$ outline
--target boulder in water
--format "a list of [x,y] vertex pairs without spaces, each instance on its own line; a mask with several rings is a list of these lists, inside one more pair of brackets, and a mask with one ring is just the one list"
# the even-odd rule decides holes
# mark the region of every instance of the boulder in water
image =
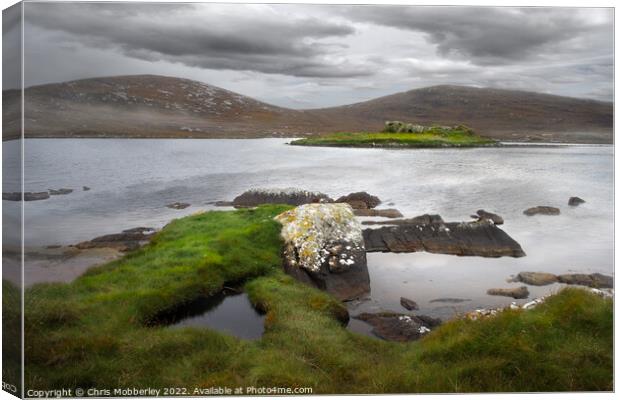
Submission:
[[577,206],[586,202],[582,199],[578,197],[570,197],[568,201],[568,205],[573,206]]
[[523,213],[524,214],[528,216],[531,216],[539,214],[546,215],[558,215],[560,214],[560,210],[558,208],[549,206],[535,206],[537,207],[532,207],[525,210]]
[[371,195],[366,192],[356,192],[343,196],[339,197],[335,202],[340,203],[348,203],[355,209],[371,209],[377,207],[382,201],[376,196]]
[[403,342],[411,341],[419,339],[425,334],[431,331],[431,329],[441,324],[441,320],[427,316],[419,315],[419,316],[389,312],[382,312],[378,313],[363,313],[353,317],[353,318],[364,321],[373,327],[372,333],[385,340]]
[[255,207],[261,204],[285,204],[298,206],[303,204],[318,203],[330,203],[334,201],[328,196],[319,192],[313,192],[292,188],[284,189],[252,189],[245,192],[235,198],[232,203],[234,207],[239,208]]

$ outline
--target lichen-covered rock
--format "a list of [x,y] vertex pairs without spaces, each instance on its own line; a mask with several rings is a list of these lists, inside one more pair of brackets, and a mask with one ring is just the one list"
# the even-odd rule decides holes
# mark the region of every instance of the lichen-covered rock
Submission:
[[366,192],[356,192],[343,196],[339,197],[336,201],[338,203],[347,203],[351,205],[355,209],[371,209],[377,207],[382,201],[376,196],[371,195]]
[[327,291],[341,300],[349,300],[357,298],[370,290],[364,243],[360,224],[355,218],[351,207],[344,203],[335,203],[331,204],[306,204],[276,216],[275,219],[282,224],[281,235],[285,243],[283,254],[285,271],[299,280]]
[[277,189],[251,189],[234,198],[232,203],[234,207],[239,208],[254,207],[263,204],[285,204],[298,206],[298,205],[314,203],[330,203],[334,201],[328,196],[319,192],[312,192],[294,188]]

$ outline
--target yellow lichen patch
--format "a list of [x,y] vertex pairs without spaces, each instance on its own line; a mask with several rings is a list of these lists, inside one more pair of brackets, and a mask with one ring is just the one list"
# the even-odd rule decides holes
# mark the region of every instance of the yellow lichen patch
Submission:
[[329,203],[325,204],[306,204],[276,216],[275,219],[283,225],[281,235],[285,242],[294,246],[299,256],[299,265],[311,271],[318,271],[325,260],[322,253],[326,245],[333,242],[342,241],[350,242],[363,248],[363,241],[360,223],[356,219],[350,205],[345,203]]

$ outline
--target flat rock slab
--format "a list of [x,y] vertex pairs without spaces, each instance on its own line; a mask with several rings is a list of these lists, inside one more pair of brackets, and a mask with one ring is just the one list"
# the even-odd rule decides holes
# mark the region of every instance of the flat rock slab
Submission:
[[529,292],[526,286],[522,286],[517,288],[497,288],[489,289],[487,292],[488,295],[501,296],[511,297],[515,299],[524,299],[529,296]]
[[119,251],[125,252],[137,249],[145,245],[156,232],[153,228],[141,227],[128,229],[120,233],[114,234],[110,234],[97,237],[89,241],[78,243],[75,247],[79,249],[108,248],[115,249]]
[[[49,199],[51,194],[48,192],[23,192],[23,201],[35,201]],[[2,196],[2,200],[13,201],[22,201],[22,194],[19,192],[3,192]]]
[[399,218],[403,217],[401,212],[395,209],[354,209],[354,213],[356,216],[371,217]]
[[528,216],[532,216],[540,214],[541,215],[558,215],[560,214],[560,210],[558,208],[549,206],[535,206],[537,207],[532,207],[525,210],[523,213],[524,214]]
[[362,225],[408,225],[423,224],[440,223],[444,223],[442,217],[436,214],[431,215],[427,214],[415,217],[404,219],[396,219],[381,221],[362,221]]
[[558,281],[558,277],[554,274],[542,272],[533,272],[523,271],[525,272],[520,272],[511,280],[514,282],[521,282],[529,285],[538,286],[543,286],[548,285],[554,283]]
[[529,285],[538,286],[548,285],[557,282],[572,285],[578,285],[587,286],[593,288],[613,288],[613,278],[614,277],[598,273],[588,274],[579,274],[581,273],[556,275],[550,273],[538,272],[520,272],[510,281],[517,282],[521,282]]
[[524,257],[525,253],[519,244],[502,230],[493,224],[485,221],[465,223],[445,223],[417,224],[393,226],[386,226],[376,229],[365,229],[363,232],[366,250],[370,252],[414,252],[423,251],[434,253],[468,256],[497,257],[507,256],[514,257]]
[[613,277],[605,275],[598,273],[592,274],[567,274],[559,275],[557,278],[559,282],[572,285],[581,285],[590,287],[595,288],[613,288]]
[[63,188],[55,190],[56,189],[49,189],[49,194],[52,195],[65,195],[69,194],[73,192],[73,189]]
[[426,316],[417,316],[413,315],[388,312],[380,313],[363,313],[353,317],[354,318],[365,322],[373,327],[372,333],[380,338],[390,341],[406,342],[416,340],[432,330],[431,329],[441,324],[441,320]]

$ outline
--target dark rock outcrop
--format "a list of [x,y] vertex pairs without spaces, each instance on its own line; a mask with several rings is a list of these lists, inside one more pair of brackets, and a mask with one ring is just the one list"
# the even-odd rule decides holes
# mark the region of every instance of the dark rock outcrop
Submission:
[[386,312],[379,313],[363,313],[353,317],[354,318],[365,322],[373,327],[372,333],[385,340],[403,342],[417,340],[433,328],[441,324],[441,320],[426,316],[419,316]]
[[370,217],[398,218],[404,217],[401,212],[395,209],[355,209],[353,213],[357,216]]
[[526,286],[522,286],[517,288],[495,288],[487,290],[487,295],[502,296],[511,297],[515,299],[524,299],[529,296],[529,292]]
[[365,229],[363,233],[367,252],[411,252],[424,251],[435,253],[469,256],[498,257],[506,256],[521,257],[525,255],[520,245],[506,233],[492,223],[482,221],[478,222],[416,224],[393,226],[386,226],[376,229]]
[[400,300],[400,304],[406,309],[411,311],[412,310],[418,310],[419,308],[418,304],[414,301],[410,299],[403,297],[401,297]]
[[87,186],[83,186],[83,191],[87,191],[91,190],[91,188]]
[[340,203],[347,203],[351,205],[355,209],[371,209],[377,207],[382,201],[376,196],[371,195],[366,192],[356,192],[343,196],[339,197],[335,202]]
[[121,233],[104,235],[95,238],[89,241],[78,243],[75,247],[79,249],[106,248],[112,248],[124,252],[137,249],[146,244],[155,233],[156,232],[153,228],[139,227],[125,230]]
[[179,210],[184,209],[190,206],[190,204],[188,203],[179,202],[176,202],[166,205],[166,207]]
[[578,197],[570,197],[568,201],[568,205],[571,206],[577,206],[586,202],[582,199]]
[[283,254],[283,264],[285,272],[303,282],[326,291],[343,301],[356,299],[370,291],[370,282],[363,239],[359,222],[355,219],[351,207],[343,202],[332,204],[306,204],[278,215],[275,219],[283,225],[281,235],[285,243]]
[[537,207],[532,207],[525,210],[523,213],[524,214],[528,216],[531,216],[539,214],[546,215],[558,215],[560,214],[560,210],[558,208],[549,206],[535,206]]
[[520,272],[511,280],[514,282],[521,282],[529,285],[538,286],[543,286],[548,285],[554,283],[558,281],[558,277],[554,274],[541,272]]
[[430,224],[434,223],[439,224],[444,223],[442,217],[436,214],[433,215],[425,214],[423,215],[406,219],[396,219],[380,221],[362,221],[362,225],[401,225]]
[[253,189],[245,192],[235,198],[232,203],[234,207],[239,208],[254,207],[263,204],[286,204],[298,206],[303,204],[318,203],[330,203],[334,201],[328,196],[319,192],[313,192],[291,188],[287,189]]
[[571,285],[579,285],[588,286],[594,288],[613,288],[613,277],[605,275],[598,273],[592,274],[567,274],[559,275],[557,278],[559,282]]
[[69,194],[73,192],[73,189],[63,188],[61,188],[56,190],[54,189],[49,189],[49,195],[65,195]]
[[[50,197],[49,192],[23,192],[23,201],[35,201],[49,199]],[[3,192],[2,197],[3,200],[12,201],[21,201],[22,197],[20,192]]]
[[480,209],[476,211],[477,217],[479,221],[487,220],[492,222],[496,225],[502,225],[504,222],[503,218],[497,214]]

